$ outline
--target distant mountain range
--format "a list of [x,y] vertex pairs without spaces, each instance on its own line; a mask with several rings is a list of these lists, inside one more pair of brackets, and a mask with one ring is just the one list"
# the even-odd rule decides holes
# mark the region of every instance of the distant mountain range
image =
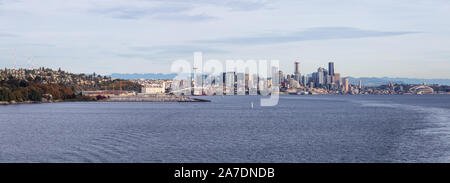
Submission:
[[[450,85],[450,79],[431,79],[409,78],[394,78],[384,77],[380,78],[374,77],[360,77],[362,78],[349,77],[350,83],[356,85],[358,85],[360,79],[364,86],[374,86],[385,85],[391,82],[401,84],[423,84],[424,82],[428,84]],[[146,73],[142,74],[140,73],[128,74],[124,74],[114,73],[109,76],[116,79],[171,79],[175,78],[178,74]]]
[[173,74],[151,73],[142,73],[124,74],[114,73],[110,75],[111,78],[118,79],[172,79],[176,77],[177,75],[178,74]]
[[450,85],[450,79],[430,79],[410,78],[394,78],[384,77],[380,78],[372,77],[363,77],[359,78],[349,77],[350,83],[358,86],[359,80],[361,80],[363,85],[366,86],[374,86],[385,85],[389,83],[389,82],[401,84],[423,84],[424,82],[428,84]]

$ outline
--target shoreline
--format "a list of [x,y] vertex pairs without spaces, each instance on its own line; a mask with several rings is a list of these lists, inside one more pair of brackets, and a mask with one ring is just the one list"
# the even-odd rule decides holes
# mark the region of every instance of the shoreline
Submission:
[[193,98],[186,96],[163,95],[147,96],[141,96],[137,95],[139,96],[116,96],[107,98],[103,100],[99,100],[99,101],[104,102],[210,102],[210,100],[204,99]]
[[73,102],[120,102],[149,103],[153,102],[174,103],[179,102],[177,103],[194,102],[211,102],[211,100],[195,98],[185,97],[171,97],[167,96],[159,97],[136,97],[132,96],[134,97],[112,97],[107,99],[99,100],[65,100],[43,101],[25,101],[21,102],[11,101],[12,102],[4,101],[0,101],[0,105],[9,105],[30,104],[37,104],[52,103]]
[[[165,103],[175,103],[198,102],[211,102],[211,100],[198,98],[193,98],[186,96],[157,96],[149,97],[127,96],[116,96],[118,97],[113,97],[105,99],[99,100],[78,100],[74,99],[64,100],[42,101],[26,101],[20,102],[10,101],[12,102],[4,101],[0,101],[0,105],[7,105],[30,104],[38,104],[51,103],[74,102],[102,102],[106,103],[110,102],[111,103],[115,102],[144,103],[150,103],[154,102]],[[414,94],[409,95],[401,94],[360,94],[358,95],[347,95],[350,96],[369,96],[373,95],[376,96],[390,96],[394,95],[401,96],[428,96],[449,95],[447,94],[424,94],[420,95]],[[344,96],[346,95],[332,94],[327,94],[305,95],[300,95],[280,94],[280,96],[339,96]],[[232,95],[235,96],[249,96],[247,95]],[[199,95],[198,97],[205,97]],[[254,96],[260,96],[259,94]],[[196,97],[194,94],[193,97]],[[212,95],[215,96],[217,95]]]
[[[68,100],[67,101],[61,100],[57,100],[55,101],[25,101],[21,102],[11,101],[12,102],[4,101],[0,101],[0,105],[11,105],[28,104],[38,104],[49,103],[53,103],[70,102],[82,102],[86,100],[78,100],[80,101],[72,100],[74,101]],[[88,102],[90,101],[85,101]]]

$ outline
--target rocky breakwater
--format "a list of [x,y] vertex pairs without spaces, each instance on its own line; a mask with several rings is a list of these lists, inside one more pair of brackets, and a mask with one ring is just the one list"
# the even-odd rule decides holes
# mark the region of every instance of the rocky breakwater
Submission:
[[139,95],[135,96],[112,96],[103,100],[99,100],[99,101],[104,102],[210,102],[210,100],[200,99],[187,97],[187,96],[164,95],[163,95]]

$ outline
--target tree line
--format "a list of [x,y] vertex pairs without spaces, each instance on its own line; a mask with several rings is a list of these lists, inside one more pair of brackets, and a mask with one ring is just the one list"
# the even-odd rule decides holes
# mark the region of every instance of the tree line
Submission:
[[0,101],[7,101],[9,102],[14,101],[18,102],[31,101],[42,101],[43,99],[52,100],[64,100],[73,99],[77,98],[75,91],[68,87],[64,85],[58,84],[46,84],[39,82],[35,81],[21,80],[12,79],[0,81]]
[[30,101],[57,100],[93,100],[90,98],[81,96],[80,92],[76,91],[87,90],[119,90],[121,89],[125,91],[140,91],[140,85],[126,80],[115,80],[101,83],[97,83],[92,86],[80,86],[73,83],[68,85],[62,84],[56,84],[52,83],[48,84],[38,79],[29,78],[26,80],[15,79],[10,77],[8,80],[0,80],[0,101],[7,101],[9,102],[14,101],[19,102]]

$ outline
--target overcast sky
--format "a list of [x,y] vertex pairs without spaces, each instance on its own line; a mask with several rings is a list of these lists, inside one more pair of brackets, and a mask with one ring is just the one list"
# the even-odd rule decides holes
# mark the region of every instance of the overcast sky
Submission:
[[344,76],[354,76],[434,78],[450,78],[450,0],[291,0],[267,1],[243,0],[102,0],[0,0],[0,67],[14,67],[14,50],[16,50],[18,67],[27,67],[28,57],[34,57],[35,67],[42,66],[62,69],[78,73],[169,73],[171,64],[174,60],[181,59],[193,60],[193,51],[202,51],[205,59],[278,59],[284,72],[293,73],[293,61],[301,61],[301,73],[313,73],[319,66],[326,67],[329,61],[334,61],[337,72]]

